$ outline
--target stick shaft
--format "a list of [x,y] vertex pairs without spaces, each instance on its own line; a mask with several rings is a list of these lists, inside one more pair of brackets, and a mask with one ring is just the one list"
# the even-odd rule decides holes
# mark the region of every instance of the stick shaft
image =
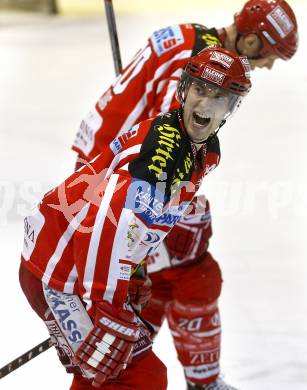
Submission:
[[122,69],[122,65],[120,51],[117,31],[114,12],[112,1],[113,0],[104,0],[106,16],[108,25],[109,34],[111,45],[114,64],[116,76],[118,76]]
[[36,346],[17,358],[6,365],[0,369],[0,379],[1,379],[12,372],[31,360],[43,352],[47,350],[53,345],[50,337],[44,341]]

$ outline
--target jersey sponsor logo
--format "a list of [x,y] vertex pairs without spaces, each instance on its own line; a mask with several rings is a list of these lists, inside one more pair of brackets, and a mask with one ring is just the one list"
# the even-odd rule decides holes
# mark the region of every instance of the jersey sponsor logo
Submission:
[[116,138],[111,142],[110,147],[114,154],[115,155],[117,154],[121,151],[122,147],[122,146],[118,138]]
[[41,212],[37,208],[32,216],[29,216],[24,219],[24,243],[23,247],[22,254],[25,260],[29,260],[35,247],[36,241],[39,234],[43,227],[45,222],[45,218]]
[[[149,246],[151,247],[148,252],[148,255],[158,246],[161,240],[161,236],[158,233],[151,231],[147,233],[146,233],[145,237],[140,243],[140,245],[146,246],[149,247]],[[162,235],[165,236],[165,233]]]
[[129,222],[128,227],[127,238],[128,244],[128,248],[132,248],[133,244],[137,241],[138,241],[139,237],[138,231],[140,226],[139,225],[136,221],[136,219],[135,217]]
[[52,338],[53,344],[56,348],[61,360],[63,361],[64,359],[67,361],[67,365],[72,365],[72,359],[74,355],[72,350],[61,330],[55,320],[50,320],[52,321],[45,321],[45,323],[49,331],[49,334],[54,337]]
[[147,209],[148,208],[150,207],[152,209],[154,214],[157,215],[157,213],[161,212],[163,208],[163,202],[159,201],[158,199],[151,195],[151,193],[147,192],[140,188],[138,188],[138,191],[136,197],[136,201],[140,204],[145,205]]
[[57,291],[46,285],[44,285],[44,292],[45,298],[52,312],[54,317],[62,332],[65,336],[74,352],[76,351],[80,345],[85,339],[89,331],[93,325],[85,309],[77,295],[67,294]]
[[173,127],[168,124],[163,124],[161,125],[155,125],[154,129],[158,134],[158,141],[159,147],[155,149],[155,154],[151,158],[152,164],[148,165],[149,172],[155,175],[158,180],[167,180],[167,170],[168,160],[174,161],[174,156],[173,158],[174,151],[180,147],[180,141],[182,137],[179,130]]
[[118,139],[121,145],[123,146],[131,139],[137,136],[139,127],[139,124],[138,124],[134,126],[128,131],[127,131],[118,137]]
[[127,264],[119,264],[119,278],[120,280],[124,280],[128,281],[130,279],[131,269],[131,265]]
[[160,56],[166,52],[178,46],[184,42],[184,38],[181,30],[179,26],[175,25],[155,31],[151,37],[151,41],[154,49],[158,56]]
[[[149,203],[136,203],[133,211],[138,214],[138,218],[140,218],[147,226],[151,224],[164,226],[163,225],[172,227],[180,219],[182,214],[187,206],[183,205],[169,208],[163,211],[163,203],[158,201],[155,199]],[[142,239],[142,243],[151,242],[153,243],[158,242],[157,234],[153,235],[152,234],[145,239]],[[133,224],[133,228],[139,227],[138,225],[134,226]]]
[[215,45],[220,46],[221,46],[221,43],[217,37],[209,33],[205,33],[207,34],[202,34],[201,33],[200,38],[205,41],[207,47]]
[[34,243],[35,239],[35,234],[34,230],[31,226],[27,218],[25,218],[24,221],[24,230],[26,238],[33,243]]
[[173,227],[181,217],[189,205],[189,202],[183,202],[178,206],[173,206],[169,207],[166,211],[155,219],[154,224],[163,226],[163,225],[171,227]]
[[155,244],[145,243],[143,240],[146,232],[148,232],[148,228],[142,220],[134,216],[128,224],[127,239],[128,252],[124,255],[126,259],[132,259],[134,263],[142,261],[148,254],[152,250],[152,245],[157,245]]
[[149,233],[146,233],[146,238],[144,240],[145,244],[146,243],[154,244],[157,243],[161,240],[161,236],[160,238],[159,234],[151,232],[147,232]]
[[203,78],[218,85],[222,85],[224,80],[226,76],[226,74],[222,72],[216,70],[208,66],[206,66],[201,76]]
[[171,185],[170,190],[171,188],[171,193],[174,194],[180,187],[186,176],[190,171],[193,165],[193,162],[192,157],[190,152],[184,157],[183,162],[183,169],[177,168],[175,173],[173,176]]
[[211,54],[210,59],[223,65],[224,67],[229,68],[230,68],[234,60],[233,58],[223,53],[217,52],[218,51],[213,51]]
[[194,191],[194,185],[191,181],[194,162],[190,143],[187,137],[185,137],[180,128],[179,115],[178,111],[174,111],[166,115],[160,115],[154,119],[141,147],[140,156],[133,161],[129,163],[129,171],[132,177],[144,180],[145,184],[149,182],[158,193],[152,192],[155,198],[166,204],[171,197],[184,185],[188,188],[187,191]]
[[95,135],[102,125],[103,119],[96,109],[92,110],[94,111],[90,111],[84,120],[82,120],[81,124],[75,138],[73,145],[81,150],[86,155],[88,155],[92,149],[94,145],[95,139]]
[[[144,224],[148,225],[164,225],[172,227],[176,223],[183,213],[186,208],[188,207],[189,203],[185,202],[178,206],[172,206],[168,208],[163,212],[163,208],[165,196],[163,193],[158,190],[157,186],[154,186],[146,182],[139,181],[134,179],[129,188],[125,206],[125,208],[131,209]],[[128,243],[128,247],[132,247],[134,242],[137,237],[136,233],[139,229],[138,223],[134,220],[129,224]],[[145,242],[143,238],[141,240]]]
[[137,179],[133,179],[129,187],[127,195],[125,204],[125,208],[132,210],[139,218],[149,224],[153,223],[154,219],[162,212],[165,197],[164,193],[164,189],[165,185],[160,185],[160,183],[156,186],[150,184],[150,183]]
[[[138,188],[135,200],[135,206],[134,210],[135,210],[143,216],[147,222],[151,222],[162,212],[163,206],[163,198],[162,202],[157,195],[158,191],[154,187],[150,186],[145,192],[143,188]],[[151,194],[154,190],[154,195]]]
[[129,130],[113,140],[110,145],[111,150],[112,150],[115,155],[119,153],[122,149],[125,143],[126,143],[131,139],[137,136],[139,127],[139,124],[138,124],[134,126]]
[[177,222],[180,218],[180,216],[169,213],[165,213],[155,219],[154,223],[157,225],[165,225],[171,227],[173,227]]
[[290,18],[284,10],[279,6],[277,6],[266,16],[268,20],[272,25],[280,36],[281,38],[285,38],[294,28],[294,24],[292,22]]

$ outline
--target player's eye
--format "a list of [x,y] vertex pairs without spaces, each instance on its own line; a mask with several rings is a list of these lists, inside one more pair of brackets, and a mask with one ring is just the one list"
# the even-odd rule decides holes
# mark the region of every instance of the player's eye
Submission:
[[203,96],[206,94],[206,89],[200,86],[195,85],[197,86],[195,86],[195,91],[198,95]]

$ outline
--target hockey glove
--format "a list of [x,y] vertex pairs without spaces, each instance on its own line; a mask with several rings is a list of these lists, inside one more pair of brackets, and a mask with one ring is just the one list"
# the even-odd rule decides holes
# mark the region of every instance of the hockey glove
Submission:
[[134,278],[132,277],[129,282],[129,289],[128,287],[129,295],[129,299],[130,303],[134,306],[138,306],[141,305],[142,309],[147,304],[151,297],[151,286],[152,284],[150,278],[146,275],[145,278]]
[[139,326],[134,322],[135,314],[125,310],[112,307],[110,304],[105,302],[97,305],[94,326],[84,341],[76,352],[74,362],[84,370],[87,376],[93,376],[92,386],[99,387],[108,379],[112,377],[116,377],[127,365],[130,360],[134,344],[138,340],[139,334]]

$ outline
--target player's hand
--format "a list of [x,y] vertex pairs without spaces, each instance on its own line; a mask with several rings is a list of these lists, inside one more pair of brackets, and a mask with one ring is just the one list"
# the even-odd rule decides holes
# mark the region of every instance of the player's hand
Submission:
[[147,275],[143,278],[136,278],[132,277],[129,282],[129,286],[128,290],[129,296],[129,300],[132,305],[137,308],[144,308],[150,299],[152,295],[151,292],[151,287],[152,283],[149,277]]
[[97,304],[94,327],[76,352],[74,362],[82,368],[86,375],[93,377],[92,385],[99,388],[108,378],[117,376],[125,367],[130,360],[134,344],[138,340],[139,334],[139,326],[134,322],[135,314],[125,310],[116,308],[105,302]]

